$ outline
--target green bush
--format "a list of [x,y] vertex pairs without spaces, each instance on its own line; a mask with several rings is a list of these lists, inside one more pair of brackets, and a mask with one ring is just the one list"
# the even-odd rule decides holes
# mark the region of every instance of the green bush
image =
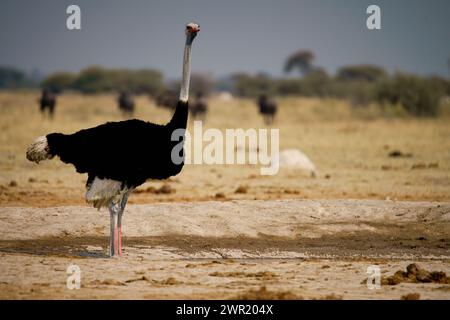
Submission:
[[307,96],[311,96],[324,97],[329,95],[330,91],[331,80],[325,70],[320,68],[314,68],[303,77],[302,82],[303,91],[303,95]]
[[153,96],[155,96],[164,90],[162,74],[158,71],[147,69],[143,69],[141,70],[111,70],[112,76],[114,89],[118,91],[125,91],[130,92],[136,94],[147,94]]
[[436,116],[439,111],[439,106],[440,100],[444,94],[442,87],[438,86],[431,78],[424,78],[417,76],[398,73],[391,78],[380,83],[377,87],[376,98],[382,104],[389,103],[393,105],[400,104],[409,113],[415,116],[421,117],[430,116]]
[[382,68],[378,66],[372,65],[354,65],[342,67],[338,70],[336,75],[336,79],[343,81],[351,81],[372,82],[376,82],[382,80],[388,76],[387,72]]
[[346,99],[350,101],[354,106],[366,106],[375,100],[376,94],[376,85],[372,83],[365,82],[351,81],[352,82],[344,81],[340,81],[335,78],[329,88],[330,96],[337,98]]
[[281,79],[277,81],[276,87],[276,91],[281,95],[303,95],[304,91],[303,85],[303,81],[300,79]]
[[[112,72],[97,66],[93,66],[83,70],[80,72],[73,84],[73,88],[84,93],[95,93],[109,91],[114,91],[114,83],[118,84],[117,83],[117,79],[112,79],[117,76]],[[116,90],[120,90],[117,87]]]
[[13,89],[20,88],[29,87],[33,84],[31,82],[23,71],[10,67],[0,67],[0,88],[9,89]]
[[86,93],[113,92],[124,91],[136,94],[148,94],[154,96],[163,91],[164,87],[162,74],[158,71],[149,69],[136,70],[120,69],[107,69],[97,66],[92,66],[83,70],[78,74],[74,74],[62,72],[49,75],[42,83],[42,86],[50,88],[56,91],[71,89]]
[[50,89],[54,92],[59,93],[63,91],[68,89],[72,89],[75,81],[76,79],[76,75],[72,73],[64,72],[59,72],[51,75],[47,77],[42,81],[41,86],[41,87]]
[[445,95],[450,96],[450,81],[444,78],[437,76],[432,76],[430,79],[432,85],[445,94]]
[[233,77],[234,83],[234,88],[237,95],[245,97],[255,97],[261,94],[276,95],[289,95],[312,96],[324,97],[328,95],[330,79],[327,73],[321,69],[314,69],[302,78],[286,79],[273,79],[265,75],[261,75],[238,74]]
[[259,74],[255,76],[249,75],[244,73],[240,73],[233,76],[234,83],[234,87],[235,91],[238,96],[247,97],[255,97],[259,95],[264,94],[273,95],[277,93],[276,81],[267,76],[263,74]]
[[[398,73],[389,77],[385,71],[379,67],[363,65],[364,66],[352,66],[341,68],[336,77],[330,78],[326,72],[318,68],[313,69],[301,78],[275,79],[262,75],[237,74],[233,78],[236,95],[247,97],[254,97],[260,94],[275,95],[294,95],[312,97],[331,97],[349,100],[353,106],[367,106],[376,101],[386,112],[394,115],[409,114],[420,117],[427,116],[436,116],[439,112],[441,98],[446,94],[450,96],[450,81],[436,76],[430,78]],[[386,109],[386,105],[390,105],[390,110]]]

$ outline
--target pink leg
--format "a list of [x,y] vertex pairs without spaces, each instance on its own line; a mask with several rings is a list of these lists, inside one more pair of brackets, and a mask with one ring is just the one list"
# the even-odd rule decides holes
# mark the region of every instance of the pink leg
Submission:
[[114,248],[114,255],[117,255],[119,251],[119,231],[117,227],[115,227],[114,232],[114,241],[115,239]]
[[120,225],[118,232],[118,241],[119,241],[118,245],[119,255],[122,256],[122,232],[121,227]]
[[110,256],[118,255],[122,256],[122,215],[128,198],[128,194],[127,192],[119,203],[115,203],[111,202],[109,206],[110,212],[110,220],[111,224],[110,235]]

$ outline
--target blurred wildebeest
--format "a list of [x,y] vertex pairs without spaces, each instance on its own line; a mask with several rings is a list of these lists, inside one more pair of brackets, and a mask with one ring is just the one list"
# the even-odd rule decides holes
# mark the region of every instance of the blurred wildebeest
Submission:
[[199,118],[203,121],[205,117],[208,108],[206,100],[203,94],[202,93],[198,93],[196,97],[196,100],[189,106],[190,110],[191,113],[194,119]]
[[124,114],[132,115],[133,114],[135,105],[134,100],[131,94],[127,92],[121,92],[118,98],[118,104],[120,111]]
[[265,123],[269,125],[273,123],[275,115],[277,111],[277,106],[276,102],[271,99],[270,99],[264,94],[263,94],[259,96],[258,101],[257,103],[259,107],[259,111],[262,115],[264,119]]
[[178,102],[178,98],[175,92],[168,90],[167,90],[162,93],[156,97],[155,101],[157,107],[172,109],[176,108]]
[[40,111],[45,117],[46,110],[48,110],[48,113],[51,119],[53,117],[56,104],[56,95],[51,90],[46,88],[42,90],[42,94],[40,99],[39,100],[40,107]]

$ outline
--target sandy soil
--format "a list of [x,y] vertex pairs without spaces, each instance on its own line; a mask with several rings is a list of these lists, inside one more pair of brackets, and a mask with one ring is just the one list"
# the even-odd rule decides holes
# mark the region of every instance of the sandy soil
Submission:
[[[155,194],[151,188],[159,189],[166,182],[150,181],[139,188],[140,193],[135,193],[129,198],[130,203],[143,204],[159,202],[216,200],[216,194],[223,194],[227,200],[251,199],[283,199],[287,198],[310,199],[385,199],[415,201],[450,201],[450,134],[449,117],[434,119],[389,118],[371,114],[371,109],[353,110],[346,102],[331,100],[285,98],[279,101],[280,110],[273,128],[280,128],[280,149],[296,148],[302,150],[315,164],[318,170],[317,178],[312,178],[295,171],[282,170],[275,176],[260,176],[259,166],[241,165],[190,165],[184,167],[182,173],[170,181],[172,192]],[[76,94],[59,95],[55,118],[51,121],[40,116],[37,105],[38,92],[10,93],[0,91],[0,206],[32,206],[39,207],[69,205],[84,205],[86,175],[76,174],[73,166],[64,164],[57,160],[43,162],[37,165],[26,160],[25,149],[36,137],[53,132],[70,133],[106,122],[124,120],[117,109],[114,95],[85,96]],[[215,128],[222,130],[229,128],[266,128],[252,101],[240,99],[229,101],[211,99],[204,129]],[[136,98],[136,118],[159,123],[166,123],[171,115],[170,111],[156,107],[146,96]],[[397,150],[408,156],[389,158],[389,153]],[[245,186],[246,193],[235,193],[240,186]],[[188,125],[192,131],[192,118]]]
[[[124,218],[124,257],[107,259],[108,231],[109,216],[105,210],[99,211],[87,207],[71,206],[50,208],[0,207],[0,298],[80,298],[221,299],[253,297],[260,295],[271,298],[280,297],[312,299],[398,299],[410,293],[418,293],[421,299],[450,299],[450,283],[402,283],[395,285],[383,285],[377,290],[369,290],[363,282],[367,277],[367,266],[379,265],[383,276],[388,276],[414,262],[426,270],[450,273],[450,203],[377,201],[373,200],[284,200],[271,201],[240,200],[179,203],[165,203],[149,205],[128,205]],[[67,266],[77,264],[82,271],[81,290],[66,289]]]
[[[449,255],[450,241],[449,210],[450,192],[450,111],[435,120],[382,116],[372,107],[356,109],[342,101],[327,99],[308,99],[286,98],[279,100],[280,110],[273,128],[280,128],[280,149],[296,148],[302,150],[316,165],[319,174],[314,178],[297,171],[283,169],[275,176],[260,176],[259,167],[244,165],[213,166],[201,165],[185,166],[180,175],[167,181],[148,181],[131,194],[124,219],[124,258],[107,259],[109,214],[86,206],[84,202],[86,175],[78,175],[72,166],[54,160],[36,164],[25,160],[25,149],[35,137],[52,132],[69,133],[109,121],[124,120],[117,108],[114,95],[83,95],[68,93],[59,96],[55,119],[44,119],[38,112],[37,101],[40,92],[2,92],[0,100],[0,298],[12,299],[49,298],[142,298],[161,299],[205,298],[376,299],[398,299],[410,293],[419,293],[421,299],[450,299],[448,283],[402,283],[382,286],[381,290],[369,290],[364,283],[368,266],[378,264],[385,278],[415,262],[426,270],[450,273]],[[214,98],[209,101],[209,111],[203,128],[265,128],[253,102],[242,99],[227,101]],[[156,107],[148,97],[136,98],[136,118],[159,123],[167,122],[172,112]],[[81,290],[66,289],[67,267],[72,264],[78,265],[83,273]],[[401,151],[401,157],[389,157],[392,151]]]

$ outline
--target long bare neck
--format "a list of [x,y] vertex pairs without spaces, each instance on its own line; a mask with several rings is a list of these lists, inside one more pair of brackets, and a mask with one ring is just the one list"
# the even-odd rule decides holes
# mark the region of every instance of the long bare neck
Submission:
[[191,58],[191,44],[187,41],[184,49],[183,64],[183,70],[181,86],[179,100],[183,102],[187,102],[189,97],[190,74],[191,70],[190,66]]
[[184,50],[183,63],[183,70],[181,86],[179,100],[175,111],[169,125],[174,128],[186,128],[187,124],[188,112],[189,84],[190,84],[190,72],[191,50],[191,46],[192,42],[187,38]]

